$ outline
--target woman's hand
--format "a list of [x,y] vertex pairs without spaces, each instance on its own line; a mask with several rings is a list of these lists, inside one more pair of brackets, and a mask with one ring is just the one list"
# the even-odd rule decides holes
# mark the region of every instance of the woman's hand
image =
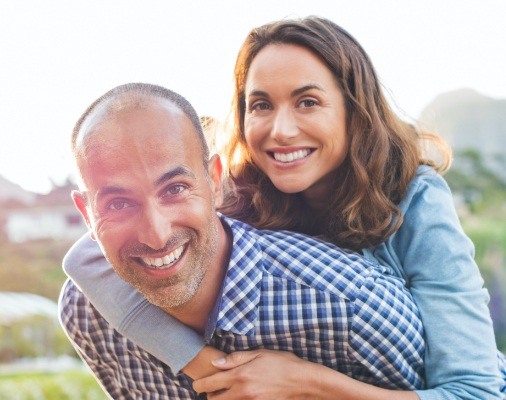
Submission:
[[273,399],[279,400],[286,399],[308,399],[306,390],[307,374],[306,364],[313,364],[299,358],[291,353],[271,350],[240,351],[214,361],[212,365],[223,371],[202,379],[196,380],[193,385],[194,389],[199,393],[206,392],[209,400],[250,399],[262,400]]
[[343,374],[321,365],[301,359],[291,353],[266,349],[262,350],[236,352],[213,361],[214,368],[221,370],[213,375],[194,381],[193,386],[198,393],[207,393],[208,400],[300,400],[304,399],[321,400],[419,400],[418,396],[413,391],[400,391],[384,389],[358,381]]

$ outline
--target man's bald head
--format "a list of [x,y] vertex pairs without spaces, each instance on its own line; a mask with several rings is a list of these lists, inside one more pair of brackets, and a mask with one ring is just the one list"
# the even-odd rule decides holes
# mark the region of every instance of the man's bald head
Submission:
[[106,120],[122,110],[144,108],[151,106],[154,100],[167,100],[186,115],[194,127],[197,136],[201,144],[201,148],[204,161],[207,161],[209,157],[209,152],[208,148],[198,115],[190,103],[182,96],[172,91],[157,85],[142,83],[131,83],[119,86],[107,92],[92,103],[80,117],[73,130],[71,142],[73,155],[78,163],[84,149],[82,145],[89,133],[93,132],[93,128],[101,122]]

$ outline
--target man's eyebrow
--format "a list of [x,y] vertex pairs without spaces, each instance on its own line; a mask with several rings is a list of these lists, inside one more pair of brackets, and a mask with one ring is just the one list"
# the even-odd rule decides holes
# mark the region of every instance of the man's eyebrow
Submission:
[[[178,176],[183,176],[191,178],[196,180],[196,178],[192,171],[185,167],[177,167],[165,173],[155,181],[155,186],[159,186],[172,179]],[[125,195],[131,192],[130,190],[117,186],[105,186],[97,191],[96,195],[97,199],[111,195]]]
[[159,186],[172,179],[175,177],[180,176],[188,177],[194,179],[196,179],[196,177],[192,171],[185,167],[181,166],[176,168],[175,168],[165,173],[155,181],[155,186]]
[[98,199],[109,195],[126,194],[128,193],[128,190],[120,187],[114,186],[107,186],[98,190],[96,196]]

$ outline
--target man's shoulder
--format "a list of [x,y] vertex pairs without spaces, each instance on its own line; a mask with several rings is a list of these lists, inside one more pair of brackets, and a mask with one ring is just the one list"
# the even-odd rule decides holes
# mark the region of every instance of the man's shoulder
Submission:
[[234,239],[234,245],[240,246],[245,241],[258,243],[261,250],[270,249],[277,249],[285,255],[296,257],[307,254],[311,256],[329,254],[333,256],[337,256],[337,259],[348,259],[349,258],[370,263],[357,253],[341,248],[334,244],[323,240],[319,238],[292,231],[284,230],[264,230],[255,228],[248,224],[237,220],[222,216],[222,220],[225,221],[232,231]]
[[59,299],[58,303],[60,315],[68,311],[72,311],[76,307],[82,306],[86,307],[86,298],[76,285],[71,279],[67,279],[63,285]]
[[93,354],[93,358],[101,358],[114,357],[114,354],[123,355],[131,346],[128,339],[116,331],[94,307],[89,300],[80,290],[71,279],[68,279],[63,286],[58,304],[60,321],[63,328],[73,343],[82,351]]
[[[261,268],[264,275],[273,277],[334,294],[340,297],[344,296],[353,299],[356,295],[355,291],[361,289],[365,281],[372,281],[381,276],[386,278],[387,283],[389,279],[387,269],[377,263],[366,259],[360,254],[342,248],[314,237],[290,231],[279,231],[259,230],[241,222],[228,219],[227,223],[231,226],[234,236],[233,265],[238,264],[243,272],[253,268]],[[399,278],[391,277],[394,281]]]
[[85,296],[71,279],[67,279],[63,286],[58,303],[58,310],[61,324],[68,334],[72,336],[72,332],[78,331],[83,332],[87,331],[91,324],[107,324]]

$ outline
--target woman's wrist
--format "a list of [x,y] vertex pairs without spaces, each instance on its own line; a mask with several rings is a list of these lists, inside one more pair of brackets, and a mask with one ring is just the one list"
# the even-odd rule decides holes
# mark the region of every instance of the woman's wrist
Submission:
[[206,377],[220,371],[213,366],[212,361],[223,357],[227,354],[213,347],[208,345],[203,348],[197,355],[197,356],[188,363],[182,370],[184,373],[194,380]]
[[305,389],[304,394],[306,399],[331,400],[335,400],[337,395],[340,400],[420,400],[414,391],[400,391],[384,389],[379,387],[356,380],[348,376],[321,365],[312,363],[308,363],[304,368],[304,382],[303,386]]

